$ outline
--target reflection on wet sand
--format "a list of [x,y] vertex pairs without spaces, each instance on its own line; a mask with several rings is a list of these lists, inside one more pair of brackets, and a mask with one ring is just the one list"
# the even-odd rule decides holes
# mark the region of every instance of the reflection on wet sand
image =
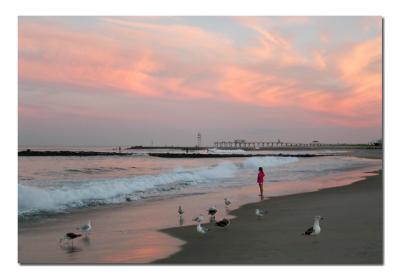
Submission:
[[101,259],[101,262],[116,263],[147,263],[152,260],[157,256],[157,258],[162,258],[167,256],[177,251],[183,243],[183,241],[176,239],[171,238],[163,233],[149,231],[140,235],[140,239],[137,238],[137,235],[130,236],[126,241],[125,249],[122,251],[116,251],[113,254]]
[[82,238],[82,242],[87,246],[90,246],[91,245],[91,241],[89,236],[84,236],[86,237]]
[[60,246],[62,250],[63,250],[68,254],[76,253],[77,252],[81,252],[83,249],[82,248],[78,246],[73,246],[71,245],[65,246],[62,245]]

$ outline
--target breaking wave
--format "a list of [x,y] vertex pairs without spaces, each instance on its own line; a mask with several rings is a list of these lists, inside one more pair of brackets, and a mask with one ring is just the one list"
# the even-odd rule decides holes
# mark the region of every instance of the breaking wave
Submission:
[[154,175],[146,175],[101,179],[69,180],[57,180],[51,181],[51,187],[47,186],[37,186],[27,185],[22,182],[18,186],[19,215],[26,215],[53,212],[60,212],[71,209],[76,208],[96,205],[109,204],[141,199],[148,194],[159,194],[180,189],[184,187],[197,187],[223,181],[227,179],[236,177],[242,171],[255,169],[261,166],[268,168],[276,166],[288,164],[298,161],[298,158],[292,157],[253,157],[244,160],[240,163],[224,162],[212,166],[197,168],[177,168],[171,171]]

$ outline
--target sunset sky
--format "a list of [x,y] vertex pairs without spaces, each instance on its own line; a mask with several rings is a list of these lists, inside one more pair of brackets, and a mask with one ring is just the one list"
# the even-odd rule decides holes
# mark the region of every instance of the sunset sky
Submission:
[[382,138],[382,22],[380,17],[19,17],[19,145],[116,145],[156,144],[194,145],[196,133],[201,131],[204,144],[210,145],[217,140],[243,139],[250,140],[281,140],[287,142],[309,142],[313,140],[324,142],[364,143]]

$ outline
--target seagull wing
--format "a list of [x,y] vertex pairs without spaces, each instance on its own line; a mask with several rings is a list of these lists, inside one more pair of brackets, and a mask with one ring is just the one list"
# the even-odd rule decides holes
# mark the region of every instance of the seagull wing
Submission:
[[84,224],[86,225],[81,226],[80,230],[85,231],[90,229],[88,228],[90,228],[88,224]]
[[304,234],[305,235],[309,235],[313,233],[314,232],[314,228],[312,227],[311,227],[305,231]]

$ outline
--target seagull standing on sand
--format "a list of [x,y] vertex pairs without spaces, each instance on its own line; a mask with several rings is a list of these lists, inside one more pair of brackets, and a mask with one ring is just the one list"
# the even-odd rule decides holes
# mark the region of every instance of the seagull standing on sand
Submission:
[[178,208],[178,212],[180,216],[182,216],[184,212],[184,211],[180,205]]
[[76,229],[78,230],[85,233],[86,237],[91,230],[92,230],[91,221],[90,219],[88,222],[88,223],[81,226]]
[[260,209],[256,209],[255,212],[256,216],[260,218],[263,217],[266,212],[266,210]]
[[227,198],[224,198],[226,208],[227,207],[231,204],[231,200],[230,202]]
[[191,220],[196,222],[198,223],[201,223],[204,219],[204,217],[201,213],[200,215],[193,219]]
[[70,233],[66,233],[63,238],[60,239],[59,242],[61,245],[62,241],[66,240],[71,241],[73,247],[73,239],[77,238],[82,236],[82,234],[76,234],[72,232],[68,232]]
[[201,234],[206,234],[208,232],[208,228],[204,227],[199,223],[197,226],[197,232]]
[[321,228],[319,222],[321,220],[323,220],[324,219],[320,216],[315,216],[314,218],[314,222],[313,226],[306,230],[302,235],[317,235],[321,233]]
[[222,219],[222,220],[215,223],[215,225],[220,227],[227,228],[230,224],[230,220],[226,218]]
[[212,215],[210,217],[210,222],[214,222],[215,220],[215,215],[217,212],[217,210],[215,206],[213,206],[209,208],[208,211],[208,215]]

